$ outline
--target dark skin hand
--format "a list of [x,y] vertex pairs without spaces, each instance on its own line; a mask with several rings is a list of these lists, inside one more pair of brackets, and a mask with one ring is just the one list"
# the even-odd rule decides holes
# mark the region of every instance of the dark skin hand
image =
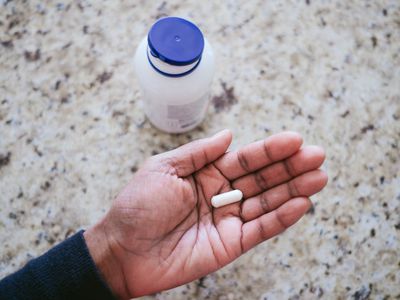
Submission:
[[[327,175],[319,169],[325,158],[324,151],[315,145],[301,148],[302,138],[298,133],[284,132],[245,146],[237,151],[226,152],[232,140],[231,132],[225,130],[212,137],[192,142],[176,149],[150,158],[134,176],[132,180],[116,198],[110,210],[101,221],[86,231],[84,235],[92,257],[109,286],[121,300],[150,294],[181,285],[218,270],[258,244],[282,232],[301,218],[312,205],[308,197],[320,191],[327,184]],[[211,196],[239,188],[244,194],[243,201],[214,209],[210,202]]]

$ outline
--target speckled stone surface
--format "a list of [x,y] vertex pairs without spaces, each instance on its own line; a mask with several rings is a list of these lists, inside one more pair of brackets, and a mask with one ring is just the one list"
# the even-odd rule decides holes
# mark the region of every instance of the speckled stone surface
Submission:
[[[94,223],[110,206],[112,199],[146,157],[175,147],[193,139],[209,135],[223,128],[230,128],[234,134],[233,148],[285,129],[296,130],[304,135],[306,143],[323,145],[328,153],[325,168],[331,177],[328,187],[314,199],[315,207],[300,223],[283,234],[259,246],[225,268],[198,281],[147,298],[166,299],[398,299],[400,292],[400,10],[399,1],[260,1],[70,1],[10,1],[0,0],[0,277],[15,271],[29,259],[38,255],[79,229]],[[166,15],[189,17],[198,24],[214,47],[218,63],[211,106],[205,122],[196,130],[179,136],[164,134],[151,127],[144,115],[132,64],[135,47],[155,20]]]

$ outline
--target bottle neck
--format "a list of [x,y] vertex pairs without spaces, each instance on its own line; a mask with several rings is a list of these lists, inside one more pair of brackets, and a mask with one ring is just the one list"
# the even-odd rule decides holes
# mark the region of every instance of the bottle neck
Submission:
[[152,53],[149,47],[147,47],[147,57],[150,64],[156,71],[165,76],[172,77],[182,77],[187,75],[194,71],[200,63],[201,59],[201,57],[196,61],[188,65],[183,65],[181,66],[169,64],[161,60]]

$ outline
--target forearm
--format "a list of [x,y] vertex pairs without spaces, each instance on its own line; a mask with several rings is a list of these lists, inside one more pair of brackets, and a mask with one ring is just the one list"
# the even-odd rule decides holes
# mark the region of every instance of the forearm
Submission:
[[0,300],[8,299],[18,300],[27,299],[31,300],[62,299],[90,299],[113,300],[115,297],[104,281],[99,273],[86,245],[83,230],[76,234],[52,249],[43,255],[29,262],[24,268],[0,281]]
[[120,262],[116,257],[115,252],[118,252],[117,247],[119,246],[112,242],[114,241],[106,229],[107,225],[107,220],[106,218],[84,232],[84,237],[91,256],[96,266],[102,277],[113,292],[118,298],[123,300],[131,298],[127,287],[123,273],[123,267]]

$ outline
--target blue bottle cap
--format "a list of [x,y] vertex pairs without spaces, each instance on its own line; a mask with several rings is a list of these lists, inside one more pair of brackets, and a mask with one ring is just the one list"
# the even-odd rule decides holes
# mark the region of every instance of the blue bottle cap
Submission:
[[152,27],[148,35],[148,44],[152,55],[169,64],[178,66],[189,65],[200,59],[204,48],[204,38],[202,33],[196,25],[184,19],[176,17],[167,17],[157,21]]

